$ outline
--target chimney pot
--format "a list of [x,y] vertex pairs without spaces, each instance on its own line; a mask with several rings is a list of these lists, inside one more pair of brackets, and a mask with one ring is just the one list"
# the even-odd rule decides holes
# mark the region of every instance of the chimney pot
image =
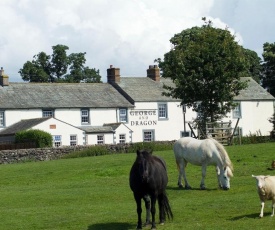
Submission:
[[109,69],[107,69],[107,82],[110,83],[119,83],[120,81],[120,69],[118,68],[114,68],[113,65],[112,66],[111,64]]
[[9,84],[9,79],[8,75],[6,75],[5,76],[3,67],[1,67],[0,74],[0,86],[4,87],[2,86],[8,86]]
[[155,81],[159,82],[160,80],[160,70],[157,65],[149,65],[149,69],[147,69],[147,77],[148,77]]

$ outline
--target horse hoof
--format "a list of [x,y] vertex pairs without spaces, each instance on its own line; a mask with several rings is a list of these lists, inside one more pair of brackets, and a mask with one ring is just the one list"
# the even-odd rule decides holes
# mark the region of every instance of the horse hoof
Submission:
[[193,188],[190,186],[185,186],[186,191],[187,190],[191,190]]
[[183,188],[183,185],[182,184],[178,184],[179,189],[180,188]]

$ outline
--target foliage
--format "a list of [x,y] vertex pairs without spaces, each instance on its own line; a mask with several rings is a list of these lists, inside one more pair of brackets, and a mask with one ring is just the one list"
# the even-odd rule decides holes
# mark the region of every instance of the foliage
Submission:
[[101,82],[101,77],[98,70],[85,66],[86,59],[85,56],[86,53],[72,53],[69,55],[67,55],[68,46],[62,45],[57,45],[52,47],[53,52],[51,56],[46,54],[45,52],[41,52],[34,56],[32,61],[27,61],[19,72],[21,76],[24,81],[37,82],[70,82],[75,83],[84,82],[88,83],[95,82]]
[[260,84],[260,80],[263,69],[261,63],[261,59],[256,52],[248,49],[243,48],[243,52],[246,60],[246,71],[243,73],[243,77],[251,77],[259,84]]
[[244,145],[248,144],[252,144],[267,143],[272,141],[272,139],[270,139],[270,136],[263,136],[255,134],[248,134],[250,135],[240,137],[240,139],[236,137],[233,140],[233,145],[237,145],[241,144]]
[[66,158],[64,159],[70,158],[87,157],[94,156],[98,156],[110,154],[106,145],[96,145],[94,146],[90,146],[92,147],[82,150],[73,152],[63,156],[62,158]]
[[[136,157],[136,153],[130,153],[87,158],[69,159],[41,162],[32,162],[21,164],[1,165],[0,169],[1,179],[0,191],[1,195],[0,204],[1,213],[0,220],[0,229],[13,229],[44,230],[48,229],[69,230],[81,229],[85,230],[110,229],[114,230],[129,229],[135,229],[137,221],[136,206],[133,195],[129,187],[129,175],[130,169]],[[270,229],[270,226],[274,226],[274,217],[270,218],[271,210],[271,201],[267,201],[263,219],[259,219],[260,207],[260,201],[256,189],[256,183],[250,174],[259,175],[275,174],[273,171],[268,170],[274,157],[274,151],[275,143],[234,146],[226,147],[231,160],[234,165],[234,176],[231,180],[231,189],[227,191],[217,189],[217,179],[215,173],[215,167],[208,167],[206,182],[207,190],[203,191],[199,189],[201,174],[201,168],[193,165],[188,165],[186,174],[194,190],[179,189],[177,185],[178,173],[172,150],[167,151],[153,152],[153,154],[161,156],[166,161],[169,180],[167,192],[174,216],[174,221],[168,221],[162,226],[157,225],[158,229],[166,230],[175,229],[240,229],[244,230],[257,229]],[[143,221],[145,217],[144,206],[143,207]]]
[[51,134],[41,130],[25,130],[23,131],[17,132],[15,135],[15,143],[16,143],[35,142],[37,148],[52,147],[52,138]]
[[219,120],[227,114],[235,105],[233,99],[243,89],[247,87],[246,81],[240,81],[240,77],[247,71],[247,61],[243,52],[243,48],[237,44],[234,38],[227,29],[221,29],[213,28],[211,22],[207,22],[201,27],[194,27],[190,29],[183,30],[182,32],[175,35],[170,40],[174,48],[164,55],[164,60],[158,59],[157,61],[162,71],[162,76],[173,80],[175,87],[166,85],[163,87],[167,90],[164,95],[180,99],[182,104],[190,107],[200,115],[197,121],[203,124],[208,121],[213,122]]
[[269,122],[272,123],[273,127],[273,131],[275,131],[275,112],[272,117],[269,118]]
[[272,123],[273,127],[273,129],[270,133],[271,138],[274,139],[275,139],[275,112],[272,117],[269,118],[269,122]]
[[144,149],[155,151],[159,151],[170,150],[172,147],[173,142],[139,142],[135,143],[132,143],[128,145],[120,144],[114,146],[108,145],[94,145],[87,149],[73,152],[61,157],[66,159],[71,158],[85,157],[94,156],[106,155],[119,153],[123,153],[136,152],[137,150]]
[[263,87],[267,89],[274,97],[275,95],[275,43],[264,43],[263,48],[263,54],[262,54],[264,61],[262,65],[263,67],[263,74],[261,79]]

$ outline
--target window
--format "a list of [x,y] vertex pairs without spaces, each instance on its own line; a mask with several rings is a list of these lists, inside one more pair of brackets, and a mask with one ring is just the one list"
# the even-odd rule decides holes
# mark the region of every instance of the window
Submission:
[[89,124],[89,119],[90,121],[89,116],[89,110],[87,109],[82,109],[81,112],[81,123],[84,124]]
[[125,109],[119,109],[119,121],[122,122],[127,122],[127,109],[123,108]]
[[0,111],[0,127],[4,127],[5,125],[4,115],[4,111]]
[[237,105],[233,110],[233,118],[241,118],[241,106],[239,102]]
[[119,134],[119,143],[126,143],[126,135],[124,134]]
[[154,130],[146,130],[144,131],[143,132],[143,141],[145,142],[149,142],[154,141]]
[[56,135],[52,137],[54,138],[53,139],[54,147],[58,147],[61,146],[62,142],[61,141],[61,135]]
[[190,132],[188,131],[184,131],[186,132],[182,131],[181,133],[181,137],[189,137],[190,136]]
[[159,119],[166,119],[168,118],[167,113],[167,104],[165,103],[159,103],[158,106],[158,115]]
[[42,110],[42,117],[54,117],[54,110]]
[[77,135],[70,135],[70,146],[76,146],[77,144]]
[[104,144],[104,135],[97,135],[97,144]]

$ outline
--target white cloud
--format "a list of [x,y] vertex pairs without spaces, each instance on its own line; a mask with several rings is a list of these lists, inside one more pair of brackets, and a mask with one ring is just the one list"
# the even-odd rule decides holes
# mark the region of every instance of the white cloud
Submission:
[[[47,0],[43,1],[31,0],[1,0],[0,5],[1,10],[0,19],[0,27],[2,35],[0,39],[0,65],[4,67],[5,71],[10,77],[10,81],[20,81],[19,70],[27,60],[32,60],[33,55],[44,50],[48,55],[52,53],[52,45],[63,44],[69,46],[69,52],[86,52],[86,65],[92,68],[100,69],[102,80],[106,81],[106,70],[110,64],[120,68],[122,76],[145,76],[147,67],[153,63],[154,59],[161,57],[170,49],[169,39],[184,29],[203,24],[200,18],[204,16],[211,17],[216,26],[223,28],[228,25],[230,29],[237,37],[240,43],[256,49],[258,45],[252,46],[253,34],[249,38],[249,34],[254,33],[252,20],[257,29],[259,24],[267,24],[270,29],[274,22],[266,17],[265,12],[260,11],[258,6],[262,2],[270,4],[266,8],[275,5],[271,1],[265,0],[260,1],[255,0],[249,4],[244,0],[234,0],[230,1],[222,0],[198,0],[194,1],[184,0],[149,0],[115,0]],[[266,31],[262,27],[261,31],[263,38],[265,33],[275,36],[273,31]]]

